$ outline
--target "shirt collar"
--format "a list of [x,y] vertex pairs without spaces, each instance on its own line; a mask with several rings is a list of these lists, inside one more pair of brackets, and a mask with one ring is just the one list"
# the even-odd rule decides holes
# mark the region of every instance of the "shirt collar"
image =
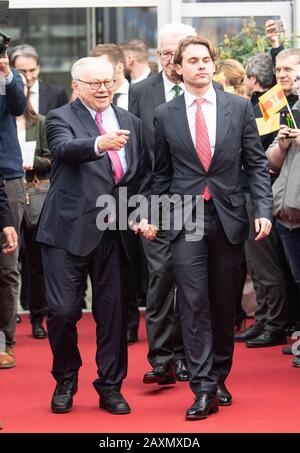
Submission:
[[145,72],[135,79],[133,80],[131,80],[131,84],[134,84],[147,78],[149,75],[151,71],[151,70],[149,67]]
[[[201,97],[210,103],[212,104],[216,104],[216,93],[214,88],[212,84],[209,90]],[[187,108],[191,106],[198,97],[185,90],[184,96],[185,94],[185,100]]]
[[128,94],[129,90],[129,83],[127,79],[125,79],[121,86],[115,91],[115,95],[116,93],[121,94]]
[[[167,94],[171,92],[175,83],[171,82],[166,76],[163,70],[162,75],[164,83],[165,93],[166,94]],[[179,85],[181,88],[184,93],[185,91],[185,87],[182,81]]]
[[39,93],[39,82],[37,79],[32,86],[29,91],[31,92],[29,93],[37,93],[35,94]]
[[[97,111],[89,107],[81,100],[80,100],[82,103],[86,108],[89,112],[94,120],[95,120]],[[102,114],[102,115],[106,116],[108,114],[113,111],[111,104],[110,106],[105,109],[105,110],[101,112]]]

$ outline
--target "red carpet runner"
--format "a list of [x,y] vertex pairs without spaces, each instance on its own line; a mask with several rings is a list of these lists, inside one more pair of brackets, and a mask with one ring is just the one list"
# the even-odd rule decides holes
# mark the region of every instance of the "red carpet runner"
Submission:
[[48,340],[35,340],[30,336],[31,328],[27,316],[22,316],[22,322],[17,328],[17,368],[6,370],[0,370],[0,419],[5,427],[0,433],[36,433],[41,432],[64,433],[111,433],[115,432],[130,433],[134,432],[155,433],[180,433],[283,432],[299,432],[300,369],[291,368],[291,356],[283,356],[280,351],[281,347],[258,349],[246,349],[243,344],[236,344],[233,369],[228,382],[228,386],[234,397],[234,404],[230,407],[222,407],[219,412],[202,421],[187,422],[184,418],[185,410],[192,404],[193,396],[187,383],[181,383],[165,388],[155,385],[143,385],[142,380],[143,374],[150,369],[146,360],[147,348],[144,322],[142,318],[139,343],[129,347],[129,374],[123,386],[124,395],[132,407],[132,414],[123,416],[113,416],[98,408],[98,398],[91,384],[96,376],[95,357],[95,329],[93,320],[90,314],[85,314],[79,324],[79,339],[83,362],[79,377],[79,392],[74,398],[73,412],[66,414],[52,414],[49,406],[55,383],[50,374],[51,356]]

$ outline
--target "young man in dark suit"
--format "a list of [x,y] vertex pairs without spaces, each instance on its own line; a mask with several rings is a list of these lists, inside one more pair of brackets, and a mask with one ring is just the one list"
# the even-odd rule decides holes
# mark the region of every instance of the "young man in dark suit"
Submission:
[[218,410],[218,404],[231,405],[232,399],[224,383],[231,369],[233,349],[234,308],[243,250],[243,242],[247,239],[249,226],[242,183],[242,167],[246,173],[249,183],[255,214],[256,241],[262,239],[269,234],[272,226],[272,195],[267,162],[258,134],[252,107],[250,101],[214,88],[212,83],[215,55],[210,43],[204,38],[199,36],[182,39],[174,57],[174,67],[185,83],[185,94],[157,108],[154,123],[155,130],[153,194],[176,194],[182,198],[186,195],[202,197],[203,236],[192,241],[186,224],[177,230],[173,228],[168,231],[175,271],[184,345],[188,367],[190,384],[195,396],[194,404],[186,411],[186,419],[201,419]]
[[[149,269],[149,280],[146,307],[146,324],[149,349],[148,354],[148,360],[153,368],[144,375],[143,382],[147,384],[157,383],[166,385],[180,381],[188,381],[188,375],[183,347],[178,305],[175,300],[175,288],[174,271],[169,242],[163,230],[159,230],[156,237],[153,241],[146,241],[142,238],[143,246]],[[173,67],[173,58],[180,39],[196,33],[195,28],[182,24],[175,23],[166,25],[159,31],[159,48],[157,52],[162,68],[161,72],[138,83],[130,86],[129,93],[129,111],[141,119],[144,145],[151,158],[153,165],[154,157],[154,134],[153,121],[156,107],[169,101],[184,92],[184,84],[180,83]]]
[[77,391],[78,372],[82,362],[77,344],[77,332],[76,325],[81,316],[81,294],[85,275],[89,272],[92,288],[92,310],[97,326],[97,344],[96,361],[98,368],[98,378],[93,385],[100,396],[100,407],[114,414],[125,414],[130,412],[130,407],[121,394],[121,386],[127,372],[126,311],[124,301],[124,283],[123,272],[127,261],[131,259],[131,240],[135,239],[132,230],[119,231],[119,221],[123,221],[116,212],[109,217],[111,224],[116,215],[116,228],[103,228],[95,223],[100,212],[98,196],[103,196],[118,201],[121,189],[127,188],[128,196],[146,192],[151,176],[150,162],[142,148],[140,121],[127,111],[111,105],[114,91],[115,73],[111,64],[99,58],[89,57],[76,61],[72,70],[73,88],[78,96],[75,101],[49,113],[46,120],[47,139],[52,156],[51,186],[41,215],[36,238],[42,245],[42,251],[48,313],[48,335],[53,355],[52,373],[57,382],[51,405],[53,413],[69,412],[72,408],[73,396]]

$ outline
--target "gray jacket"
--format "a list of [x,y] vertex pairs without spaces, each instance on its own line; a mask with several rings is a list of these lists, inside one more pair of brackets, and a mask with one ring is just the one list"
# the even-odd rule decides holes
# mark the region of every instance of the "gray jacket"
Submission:
[[[281,168],[279,176],[273,185],[273,213],[280,223],[290,229],[300,228],[300,146],[293,141],[287,152]],[[277,144],[277,138],[267,151],[267,157],[273,145]]]

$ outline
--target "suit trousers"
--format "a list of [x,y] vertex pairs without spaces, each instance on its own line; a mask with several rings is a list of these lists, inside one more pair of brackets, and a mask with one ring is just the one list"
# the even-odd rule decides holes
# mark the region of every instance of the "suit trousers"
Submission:
[[[18,259],[19,248],[11,254],[7,255],[0,253],[0,331],[4,332],[6,340],[6,346],[12,347],[14,343],[17,319],[17,304],[19,289],[19,282]],[[19,238],[20,236],[20,227],[23,216],[25,203],[25,191],[23,177],[5,181],[5,190],[8,198],[12,213],[13,223]]]
[[245,250],[248,264],[251,270],[251,275],[256,294],[257,306],[255,313],[255,322],[263,329],[274,332],[283,332],[288,319],[287,306],[287,294],[285,278],[280,258],[281,251],[277,232],[276,228],[272,228],[271,233],[261,241],[255,242],[254,218],[253,207],[249,198],[247,196],[247,209],[250,221],[250,238],[245,243]]
[[23,221],[22,228],[23,228],[25,255],[23,262],[26,260],[27,268],[27,280],[25,284],[27,283],[27,296],[30,315],[31,323],[42,323],[46,313],[45,289],[42,263],[41,248],[41,244],[35,241],[34,238],[36,228],[28,228],[25,221]]
[[92,311],[96,324],[96,336],[97,342],[96,361],[98,368],[98,378],[94,384],[98,392],[109,387],[120,388],[127,371],[126,312],[122,288],[124,284],[122,277],[123,258],[120,244],[119,233],[114,231],[105,231],[101,241],[91,254],[83,257],[73,255],[64,250],[42,244],[42,256],[45,280],[46,298],[48,306],[48,316],[47,323],[49,340],[53,355],[53,362],[52,373],[55,379],[59,381],[66,376],[76,375],[82,363],[78,345],[77,323],[82,315],[82,293],[87,271],[90,275],[92,290]]
[[149,282],[146,305],[146,326],[149,350],[148,353],[148,360],[152,367],[158,364],[166,364],[178,359],[184,359],[184,353],[179,312],[178,305],[175,298],[175,280],[174,269],[170,247],[170,243],[165,236],[165,232],[159,231],[155,239],[151,241],[142,238],[145,255],[148,262]]
[[188,241],[184,229],[171,244],[171,248],[175,269],[176,281],[178,288],[178,298],[185,354],[189,371],[191,389],[196,395],[201,391],[216,393],[217,383],[223,383],[230,371],[232,364],[235,310],[236,300],[239,292],[241,269],[243,258],[243,243],[232,245],[227,238],[212,201],[204,202],[204,234],[202,239],[197,241]]

